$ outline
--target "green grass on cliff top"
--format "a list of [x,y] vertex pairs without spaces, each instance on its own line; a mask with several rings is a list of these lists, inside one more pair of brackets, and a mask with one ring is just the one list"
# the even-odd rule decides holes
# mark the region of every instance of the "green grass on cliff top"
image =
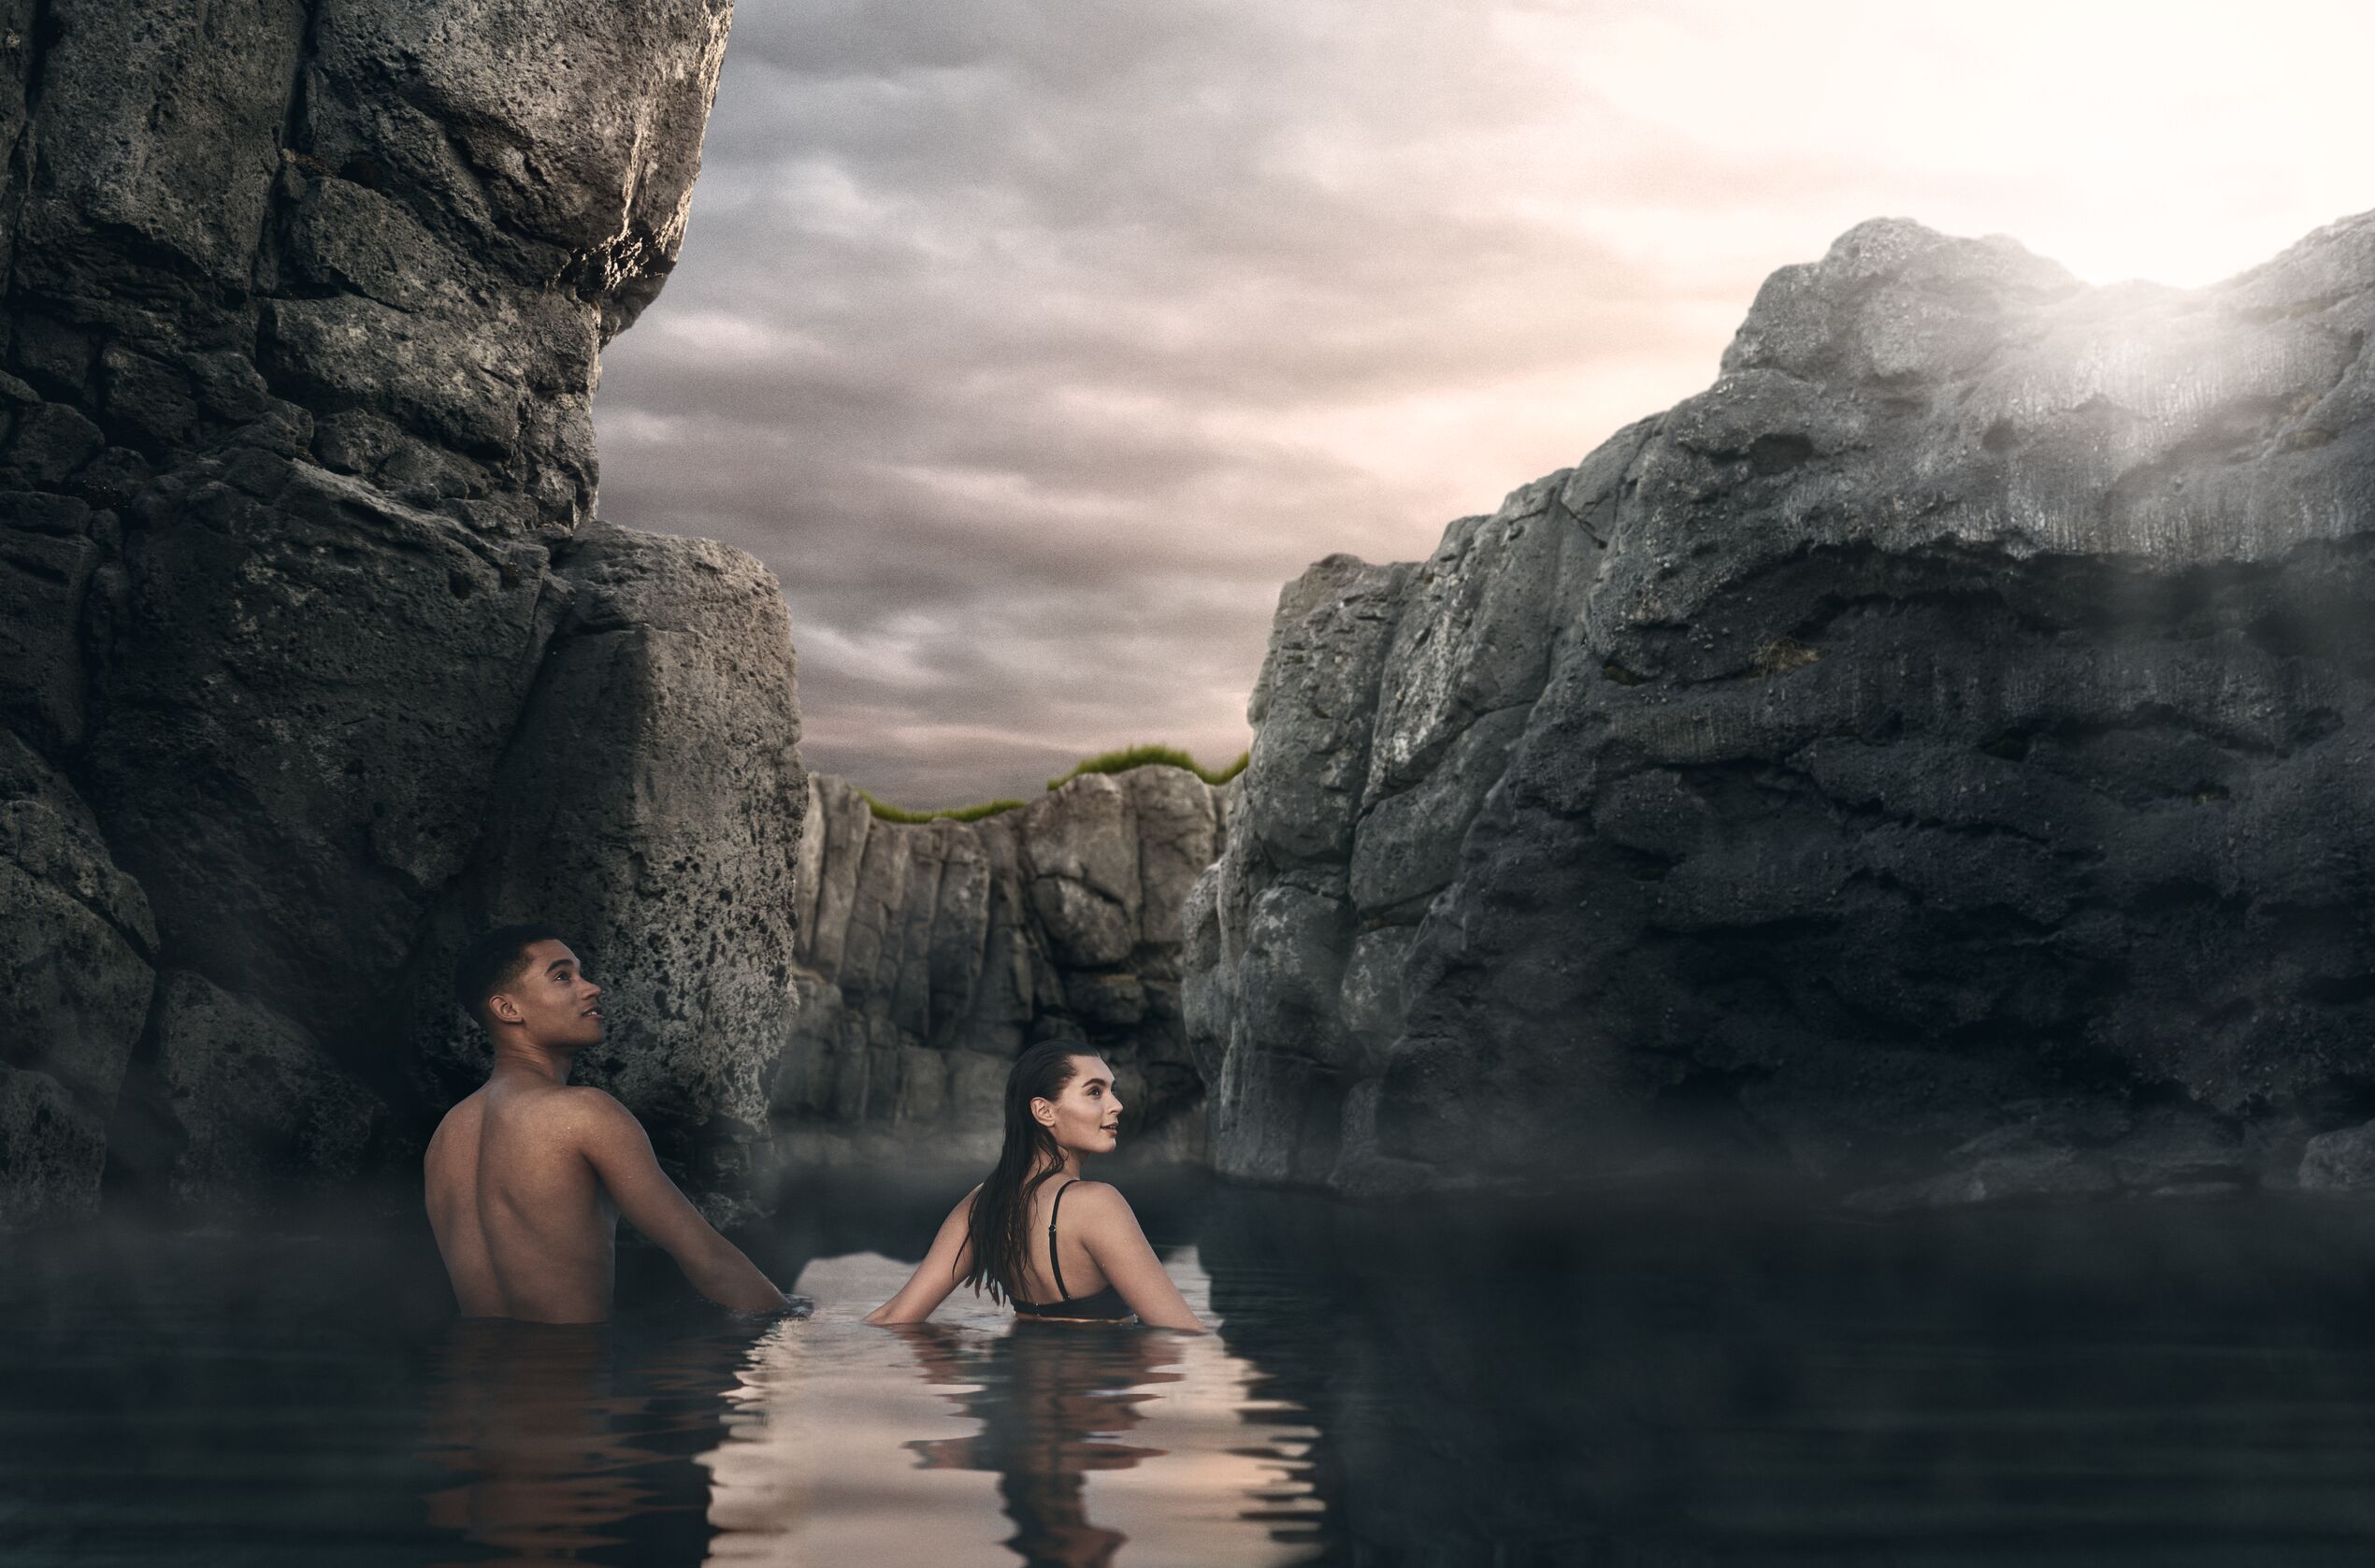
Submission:
[[1027,802],[1019,799],[1002,798],[972,805],[918,812],[884,801],[860,787],[859,793],[866,800],[872,815],[877,819],[902,824],[920,824],[939,820],[971,822],[1023,807]]
[[1209,785],[1221,786],[1243,771],[1249,758],[1249,753],[1243,754],[1220,770],[1207,770],[1184,750],[1159,745],[1141,745],[1105,753],[1084,760],[1067,773],[1049,780],[1048,788],[1052,792],[1073,778],[1092,773],[1121,773],[1143,766],[1159,765],[1176,767],[1194,773]]
[[[1206,769],[1182,749],[1158,745],[1140,745],[1104,753],[1083,760],[1066,773],[1048,781],[1048,791],[1057,790],[1071,780],[1087,774],[1116,774],[1145,766],[1173,766],[1192,772],[1209,785],[1220,786],[1237,776],[1246,766],[1250,753],[1243,754],[1220,770]],[[937,820],[972,822],[1023,807],[1025,800],[1003,798],[971,805],[919,812],[885,802],[860,787],[873,817],[893,823],[920,824]]]

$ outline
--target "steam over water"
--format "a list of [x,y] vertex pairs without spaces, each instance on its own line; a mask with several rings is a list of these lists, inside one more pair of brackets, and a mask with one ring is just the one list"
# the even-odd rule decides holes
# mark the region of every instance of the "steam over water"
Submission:
[[819,1302],[813,1322],[741,1324],[687,1304],[662,1260],[628,1259],[620,1325],[605,1331],[453,1323],[433,1253],[410,1214],[333,1216],[293,1230],[168,1233],[127,1223],[0,1242],[0,1561],[11,1564],[514,1562],[898,1564],[1781,1564],[2362,1563],[2375,1542],[2375,1213],[2301,1201],[1975,1215],[1879,1227],[1740,1204],[1372,1211],[1141,1176],[1124,1183],[1215,1337],[1026,1325],[961,1294],[928,1327],[889,1332],[856,1321],[896,1286],[960,1183],[896,1200],[815,1192],[751,1248]]

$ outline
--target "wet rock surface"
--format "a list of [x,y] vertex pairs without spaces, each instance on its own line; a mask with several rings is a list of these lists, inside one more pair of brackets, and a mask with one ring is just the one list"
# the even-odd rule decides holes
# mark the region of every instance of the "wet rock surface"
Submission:
[[[1333,557],[1286,591],[1254,713],[1242,830],[1189,904],[1188,1035],[1212,1082],[1220,1168],[1376,1193],[1483,1181],[1595,1180],[1669,1169],[1783,1172],[1847,1188],[1936,1181],[1918,1202],[2292,1184],[2308,1136],[2366,1120],[2375,1093],[2366,1043],[2375,1023],[2375,813],[2362,786],[2374,734],[2375,538],[2375,218],[2326,228],[2265,266],[2209,290],[2086,286],[2007,240],[1954,240],[1898,221],[1869,223],[1766,283],[1711,388],[1450,530],[1430,561],[1383,568]],[[2045,1107],[2129,1115],[2166,1105],[2232,1156],[2123,1158],[2114,1137],[1958,1156]]]
[[[157,1151],[161,1169],[143,1169],[139,1175],[162,1178],[174,1200],[219,1216],[335,1191],[363,1176],[382,1155],[389,1116],[384,1102],[319,1049],[302,1030],[190,972],[167,973],[159,985],[156,1057],[133,1091],[155,1096],[154,1112],[169,1128],[170,1146]],[[119,1149],[118,1160],[137,1158],[130,1149]]]
[[2298,1172],[2298,1185],[2305,1190],[2336,1193],[2375,1193],[2375,1122],[2353,1128],[2325,1132],[2307,1141]]
[[447,1103],[484,1079],[486,1038],[447,1000],[453,957],[471,934],[508,920],[540,918],[566,930],[606,990],[607,1040],[574,1061],[571,1081],[603,1086],[636,1110],[683,1182],[711,1197],[713,1215],[734,1218],[772,1189],[762,1154],[769,1137],[767,1081],[789,1044],[797,1000],[791,984],[796,872],[807,791],[785,602],[774,578],[751,556],[708,540],[648,535],[595,521],[554,554],[570,600],[494,787],[480,850],[415,953],[413,1060],[431,1101]]
[[[658,0],[624,7],[352,1],[130,6],[0,3],[0,752],[1,948],[36,985],[12,993],[0,1046],[14,1115],[66,1096],[79,1128],[122,1115],[138,1172],[184,1194],[350,1172],[357,1144],[342,1135],[263,1155],[221,1119],[207,1073],[236,1075],[229,1039],[244,1032],[297,1112],[332,1082],[369,1099],[372,1147],[414,1145],[453,1091],[451,1008],[428,979],[468,924],[502,915],[582,922],[589,957],[626,979],[606,1080],[647,1113],[678,1168],[724,1190],[760,1108],[760,1060],[788,1035],[787,930],[781,915],[688,916],[722,894],[787,909],[801,805],[789,642],[771,581],[733,551],[597,529],[590,410],[600,348],[653,298],[676,257],[730,11],[727,0]],[[18,1218],[85,1203],[98,1189],[12,1140],[5,1202]],[[174,1034],[154,977],[168,970],[266,1027]],[[729,817],[712,860],[676,861]],[[554,888],[572,875],[595,885],[563,910]],[[725,606],[717,626],[687,630],[684,615]]]
[[773,1090],[784,1158],[825,1163],[882,1155],[902,1161],[994,1159],[1001,1132],[1003,1083],[1013,1057],[1028,1043],[1049,1037],[1086,1039],[1116,1068],[1126,1150],[1195,1158],[1204,1155],[1203,1083],[1187,1051],[1180,995],[1181,913],[1196,876],[1220,854],[1230,795],[1180,768],[1147,766],[1118,774],[1085,774],[1025,807],[972,822],[894,823],[875,817],[856,785],[824,774],[810,775],[809,829],[800,847],[798,947],[800,1014]]
[[147,1020],[159,938],[140,886],[114,864],[94,816],[66,777],[12,734],[0,729],[0,1066],[9,1074],[0,1162],[0,1220],[22,1223],[79,1217],[96,1206],[104,1160],[103,1130]]

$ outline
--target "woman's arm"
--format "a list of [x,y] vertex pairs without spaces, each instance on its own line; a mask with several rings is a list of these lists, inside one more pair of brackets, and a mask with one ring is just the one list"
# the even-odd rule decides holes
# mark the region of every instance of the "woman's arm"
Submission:
[[1085,1245],[1109,1282],[1145,1324],[1194,1332],[1206,1331],[1155,1254],[1127,1201],[1118,1190],[1103,1183],[1081,1182],[1070,1195],[1063,1219],[1069,1225],[1078,1214]]
[[921,1322],[945,1299],[967,1270],[970,1255],[969,1223],[973,1201],[980,1189],[978,1185],[953,1208],[909,1280],[892,1299],[865,1316],[865,1323],[889,1325]]

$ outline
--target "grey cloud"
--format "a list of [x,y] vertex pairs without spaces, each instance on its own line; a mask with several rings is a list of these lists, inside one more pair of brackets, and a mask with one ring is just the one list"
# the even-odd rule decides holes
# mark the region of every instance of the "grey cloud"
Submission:
[[[784,581],[800,647],[808,755],[911,805],[1022,792],[1082,752],[1150,740],[1187,744],[1217,762],[1245,745],[1242,713],[1279,584],[1331,551],[1403,559],[1428,551],[1448,517],[1389,462],[1403,403],[1513,387],[1593,361],[1715,363],[1705,320],[1746,307],[1755,277],[1681,282],[1584,231],[1557,202],[1711,189],[1743,201],[1796,199],[1783,171],[1734,170],[1704,149],[1624,150],[1623,128],[1519,50],[1497,44],[1481,4],[1055,4],[986,0],[960,7],[741,0],[683,260],[661,300],[609,351],[598,407],[605,513],[623,523],[725,539],[760,554]],[[1541,127],[1606,136],[1575,150],[1569,183],[1542,193],[1475,188],[1494,148],[1557,165]],[[1478,511],[1535,472],[1576,459],[1605,431],[1581,428],[1528,470],[1482,468],[1455,485]],[[1375,424],[1378,467],[1344,440]]]

